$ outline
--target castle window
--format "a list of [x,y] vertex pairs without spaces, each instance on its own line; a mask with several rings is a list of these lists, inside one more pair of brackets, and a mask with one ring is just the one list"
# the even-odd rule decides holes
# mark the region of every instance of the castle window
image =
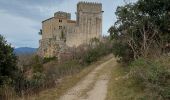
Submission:
[[59,18],[59,22],[62,22],[61,18],[60,20]]
[[62,29],[62,26],[59,26],[59,29]]

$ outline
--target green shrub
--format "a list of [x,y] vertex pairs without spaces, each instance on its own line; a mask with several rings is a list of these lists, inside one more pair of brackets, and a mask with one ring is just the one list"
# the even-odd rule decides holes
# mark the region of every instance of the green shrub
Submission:
[[106,41],[104,42],[100,42],[96,45],[95,46],[91,45],[93,46],[89,45],[88,48],[88,49],[85,53],[83,57],[84,58],[82,58],[84,63],[89,64],[97,60],[101,57],[106,55],[112,53],[111,41],[110,41],[106,39]]
[[33,77],[30,81],[31,88],[36,89],[41,88],[39,87],[44,88],[42,87],[46,80],[45,79],[45,74],[38,72],[36,73],[35,74],[34,72]]
[[92,49],[88,51],[85,55],[83,59],[84,62],[88,64],[92,63],[92,62],[96,61],[99,56],[99,51],[98,53],[97,49]]
[[131,64],[130,77],[135,80],[136,84],[137,84],[143,88],[145,92],[146,96],[146,98],[150,98],[150,100],[155,100],[159,98],[161,100],[169,100],[170,98],[170,73],[169,69],[161,64],[161,63],[153,61],[140,58],[141,59],[136,60]]
[[33,57],[33,61],[32,68],[33,66],[32,70],[33,68],[33,73],[41,72],[40,73],[43,71],[43,65],[40,57],[36,55],[37,56]]
[[113,53],[115,56],[120,58],[120,61],[127,63],[128,63],[134,59],[132,50],[130,49],[128,45],[120,42],[116,42],[116,40],[113,44]]
[[43,60],[43,64],[44,64],[57,59],[56,57],[51,57],[49,58],[44,58]]

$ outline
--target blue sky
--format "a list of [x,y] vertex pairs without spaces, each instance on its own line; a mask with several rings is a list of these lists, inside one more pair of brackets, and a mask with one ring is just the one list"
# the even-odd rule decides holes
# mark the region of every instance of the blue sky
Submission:
[[[83,0],[0,0],[0,34],[4,36],[9,43],[14,47],[31,47],[38,48],[39,44],[38,40],[42,37],[38,35],[38,33],[41,28],[41,22],[46,19],[53,16],[54,13],[58,11],[63,11],[70,12],[72,15],[72,19],[75,19],[76,5],[79,1],[83,1]],[[110,26],[113,25],[116,20],[115,12],[117,7],[125,4],[124,1],[131,2],[137,0],[85,0],[84,1],[93,2],[98,2],[102,3],[103,7],[104,14],[103,15],[103,35],[108,35],[107,31]]]

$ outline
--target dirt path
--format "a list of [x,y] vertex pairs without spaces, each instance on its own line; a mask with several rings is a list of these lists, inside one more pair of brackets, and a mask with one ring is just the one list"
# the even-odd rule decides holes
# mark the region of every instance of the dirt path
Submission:
[[115,63],[116,63],[115,58],[111,58],[111,59],[103,63],[97,67],[91,72],[83,79],[81,80],[83,81],[78,82],[77,85],[76,85],[65,93],[63,96],[61,96],[59,100],[105,100],[107,93],[107,86],[109,79],[109,78],[111,71],[111,67],[113,67]]

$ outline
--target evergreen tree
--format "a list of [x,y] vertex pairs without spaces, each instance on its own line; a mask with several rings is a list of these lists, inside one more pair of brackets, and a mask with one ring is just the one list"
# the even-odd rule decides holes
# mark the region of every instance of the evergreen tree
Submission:
[[16,63],[17,58],[13,52],[14,49],[12,48],[10,44],[8,44],[4,37],[1,35],[0,36],[0,85],[4,84],[5,82],[9,82],[8,83],[13,81],[15,77],[17,72],[17,68]]

